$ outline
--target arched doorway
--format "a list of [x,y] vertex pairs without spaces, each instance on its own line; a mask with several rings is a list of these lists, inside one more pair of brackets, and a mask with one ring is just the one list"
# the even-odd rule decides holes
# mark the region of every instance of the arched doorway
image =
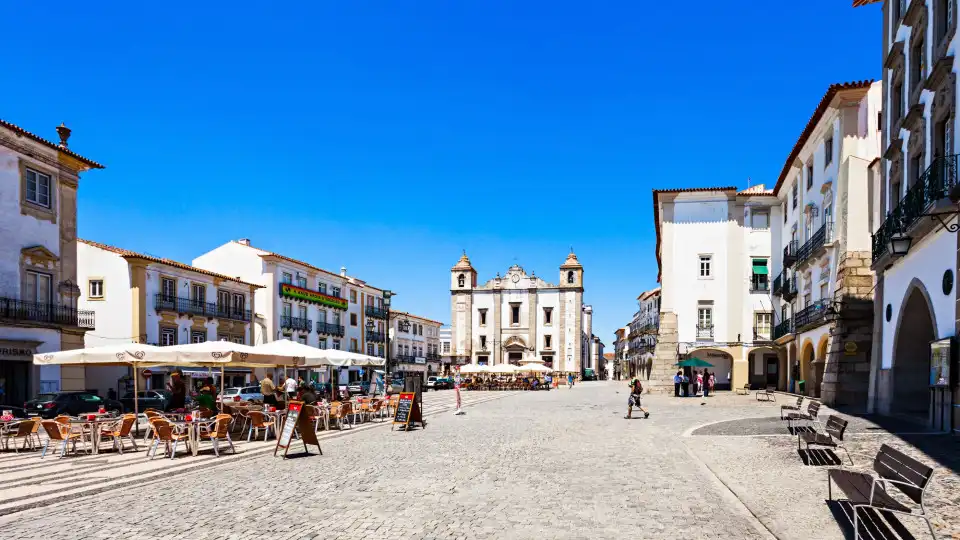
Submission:
[[748,380],[752,387],[759,388],[772,387],[777,388],[779,385],[781,366],[777,353],[774,349],[767,347],[753,349],[748,352],[748,363],[749,375]]
[[796,342],[792,342],[789,344],[787,357],[789,378],[787,390],[791,392],[798,392],[796,386],[796,382],[800,377],[800,375]]
[[936,339],[935,327],[932,312],[926,291],[920,283],[916,281],[907,290],[905,300],[901,306],[897,329],[895,334],[893,362],[893,401],[890,411],[927,419],[929,414],[929,398],[930,342]]
[[[691,352],[686,355],[687,358],[699,358],[711,364],[713,367],[707,368],[708,372],[715,376],[715,390],[730,390],[733,364],[733,357],[727,352],[715,349],[700,349]],[[703,369],[697,368],[698,372]],[[687,369],[690,369],[685,367],[685,374]]]
[[801,393],[798,382],[797,392],[812,397],[813,393],[812,367],[814,359],[814,348],[812,342],[808,340],[803,345],[800,354],[800,367],[799,374],[800,380],[804,381],[804,389]]
[[824,335],[818,344],[816,355],[813,365],[813,369],[812,378],[813,384],[811,388],[813,392],[812,396],[819,398],[821,397],[823,378],[826,363],[829,340],[828,336]]

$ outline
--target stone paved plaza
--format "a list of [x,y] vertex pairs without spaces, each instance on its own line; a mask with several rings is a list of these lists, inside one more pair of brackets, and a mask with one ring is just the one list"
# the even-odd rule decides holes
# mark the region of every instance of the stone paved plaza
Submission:
[[[465,415],[456,417],[439,405],[454,398],[450,391],[427,394],[426,401],[432,411],[427,428],[407,433],[391,431],[388,424],[322,441],[324,455],[285,460],[261,454],[134,487],[128,487],[0,517],[0,529],[7,538],[50,540],[84,538],[268,538],[272,539],[333,538],[843,538],[843,530],[826,504],[825,469],[801,464],[795,441],[777,419],[780,405],[757,403],[752,396],[721,395],[706,400],[651,396],[645,399],[653,414],[649,419],[625,420],[626,383],[584,383],[571,390],[511,394],[468,406]],[[869,466],[870,456],[883,441],[908,450],[937,468],[931,500],[940,539],[960,534],[957,464],[942,456],[957,455],[957,439],[934,435],[903,435],[921,446],[943,450],[932,455],[919,452],[871,422],[856,419],[851,426],[851,451],[858,466]],[[929,537],[922,522],[903,521],[920,539]]]

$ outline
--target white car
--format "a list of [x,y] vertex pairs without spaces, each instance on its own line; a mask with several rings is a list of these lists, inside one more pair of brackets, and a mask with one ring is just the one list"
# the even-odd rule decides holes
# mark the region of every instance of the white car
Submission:
[[[249,386],[247,387],[233,387],[224,389],[223,394],[223,399],[224,403],[237,402],[242,402],[240,401],[263,403],[263,397],[259,386]],[[217,400],[219,403],[220,397],[218,394]]]

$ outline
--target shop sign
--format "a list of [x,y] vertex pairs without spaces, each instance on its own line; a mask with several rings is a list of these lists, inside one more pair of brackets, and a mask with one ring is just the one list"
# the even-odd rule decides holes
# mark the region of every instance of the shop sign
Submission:
[[419,364],[425,364],[426,362],[426,358],[424,357],[417,357],[414,359],[414,363]]
[[346,310],[348,306],[347,299],[339,298],[289,284],[284,283],[280,285],[280,296],[331,307]]
[[850,341],[844,343],[844,356],[856,356],[858,349],[856,342]]

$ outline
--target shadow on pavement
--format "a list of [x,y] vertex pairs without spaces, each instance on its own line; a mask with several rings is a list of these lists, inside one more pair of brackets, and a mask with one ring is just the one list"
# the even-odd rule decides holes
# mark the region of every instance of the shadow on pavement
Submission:
[[839,466],[842,462],[840,458],[830,449],[797,449],[798,455],[805,466]]
[[[859,538],[869,540],[911,540],[915,538],[904,526],[893,513],[867,508],[859,508],[858,513],[859,525]],[[827,500],[826,502],[830,510],[843,532],[845,538],[850,539],[854,538],[853,518],[853,506],[848,500]]]

